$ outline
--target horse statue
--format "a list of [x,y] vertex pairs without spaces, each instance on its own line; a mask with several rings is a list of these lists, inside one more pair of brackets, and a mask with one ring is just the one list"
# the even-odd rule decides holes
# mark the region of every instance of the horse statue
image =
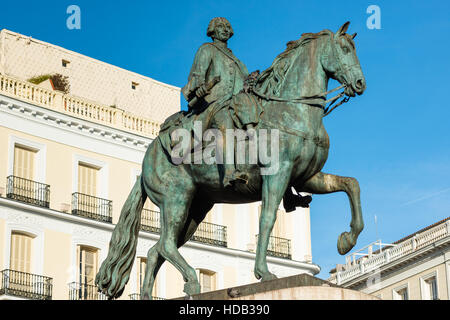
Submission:
[[[286,50],[275,59],[271,67],[260,74],[251,94],[260,101],[263,111],[255,130],[279,130],[279,154],[278,169],[275,173],[262,175],[260,163],[243,165],[248,176],[248,183],[231,188],[222,187],[220,165],[200,164],[173,164],[159,139],[155,139],[148,147],[142,165],[142,174],[133,187],[121,211],[120,217],[110,240],[108,256],[102,264],[95,281],[97,288],[111,299],[120,297],[128,281],[135,257],[142,210],[147,197],[160,208],[161,231],[159,240],[148,252],[147,268],[140,299],[151,299],[153,286],[157,273],[164,261],[168,261],[176,267],[185,280],[184,291],[187,295],[200,294],[200,285],[195,271],[181,255],[178,249],[189,240],[207,214],[216,203],[230,203],[237,204],[262,201],[254,275],[263,282],[277,277],[268,270],[266,258],[269,238],[276,219],[276,212],[287,189],[293,186],[300,191],[315,194],[325,194],[344,191],[348,196],[352,215],[349,232],[343,232],[338,238],[337,249],[342,256],[353,248],[364,226],[361,209],[359,184],[355,178],[338,176],[321,172],[328,156],[329,138],[323,123],[328,83],[330,78],[337,80],[347,96],[361,95],[365,89],[365,80],[355,50],[354,35],[347,35],[348,21],[335,33],[327,29],[317,33],[306,33],[298,40],[289,42]],[[229,109],[223,108],[214,115],[211,126],[219,127],[229,115]]]

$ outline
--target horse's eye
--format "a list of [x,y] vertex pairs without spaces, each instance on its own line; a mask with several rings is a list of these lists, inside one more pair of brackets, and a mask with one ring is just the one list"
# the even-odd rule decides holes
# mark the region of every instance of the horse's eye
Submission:
[[344,54],[348,54],[350,51],[348,47],[347,46],[343,46],[342,49],[344,53]]

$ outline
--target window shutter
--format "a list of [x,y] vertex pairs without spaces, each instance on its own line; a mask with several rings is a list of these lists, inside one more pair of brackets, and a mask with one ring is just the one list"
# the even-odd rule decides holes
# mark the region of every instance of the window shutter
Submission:
[[14,160],[13,175],[22,178],[30,180],[34,180],[35,155],[35,152],[29,149],[16,145],[15,144],[14,153]]
[[31,263],[32,241],[32,237],[19,233],[12,233],[11,238],[11,244],[10,265],[10,269],[17,271],[29,273],[31,272]]
[[98,169],[79,163],[78,168],[78,192],[84,194],[92,196],[97,196],[97,179]]

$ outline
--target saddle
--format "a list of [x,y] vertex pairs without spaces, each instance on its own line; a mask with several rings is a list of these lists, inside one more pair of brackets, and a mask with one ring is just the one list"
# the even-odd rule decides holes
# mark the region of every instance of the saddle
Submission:
[[[233,120],[235,129],[244,129],[249,125],[257,126],[260,116],[263,111],[259,98],[252,94],[247,92],[242,91],[225,102],[207,108],[200,113],[196,113],[192,108],[188,111],[181,111],[169,116],[161,126],[158,138],[167,155],[171,155],[173,149],[178,142],[171,139],[173,132],[178,129],[184,129],[192,133],[194,128],[194,121],[202,121],[202,134],[210,128],[213,117],[222,109],[227,108],[229,117]],[[195,142],[196,138],[191,133],[191,148],[190,153],[193,153],[195,148],[197,153],[201,151],[194,147],[198,147]],[[205,146],[202,145],[201,150],[203,150]]]

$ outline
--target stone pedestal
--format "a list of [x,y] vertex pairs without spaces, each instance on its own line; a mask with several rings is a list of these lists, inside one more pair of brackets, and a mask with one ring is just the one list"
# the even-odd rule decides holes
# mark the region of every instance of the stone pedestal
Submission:
[[305,274],[298,275],[262,282],[209,292],[191,296],[190,299],[197,300],[380,300],[377,297],[353,290],[343,288],[321,279]]

